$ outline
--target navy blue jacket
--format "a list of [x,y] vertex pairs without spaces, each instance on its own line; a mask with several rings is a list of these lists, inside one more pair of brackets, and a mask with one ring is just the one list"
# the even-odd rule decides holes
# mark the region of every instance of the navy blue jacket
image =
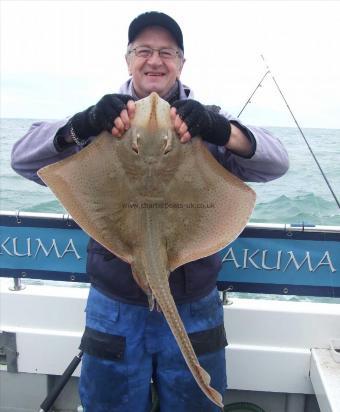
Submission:
[[[108,296],[127,303],[148,305],[147,297],[140,287],[138,286],[133,277],[130,265],[118,258],[95,241],[91,239],[88,245],[87,272],[90,277],[92,285]],[[221,259],[218,253],[207,257],[191,262],[181,266],[171,273],[169,279],[170,288],[173,296],[176,303],[186,303],[200,298],[209,294],[216,285],[217,276],[221,266]]]

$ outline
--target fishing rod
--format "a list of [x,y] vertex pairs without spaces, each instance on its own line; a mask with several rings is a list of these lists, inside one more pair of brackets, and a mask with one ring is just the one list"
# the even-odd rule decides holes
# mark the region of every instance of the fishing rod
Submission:
[[266,72],[242,108],[240,112],[237,117],[241,115],[247,105],[250,103],[251,99],[259,88],[262,87],[262,83],[268,74],[270,74],[272,79],[274,83],[285,103],[296,125],[308,148],[325,181],[339,209],[340,209],[340,203],[334,191],[323,170],[311,147],[300,126],[287,101],[273,74],[270,69],[262,54],[261,53],[261,57],[265,65],[267,70]]
[[266,77],[270,72],[268,69],[267,71],[261,79],[260,81],[248,99],[237,116],[238,119],[246,107],[251,101],[252,98],[256,92],[261,86],[262,88],[262,83]]
[[81,350],[78,355],[75,356],[51,391],[47,396],[43,402],[41,403],[40,408],[41,408],[39,412],[48,412],[51,408],[63,389],[69,380],[75,370],[79,364],[83,355]]
[[[83,355],[83,351],[80,351],[79,354],[74,357],[61,376],[56,384],[48,394],[42,403],[41,403],[39,412],[49,412],[52,407],[71,377],[73,373],[81,361]],[[151,385],[152,395],[152,399],[151,412],[160,412],[159,400],[156,389],[155,389],[154,385]]]

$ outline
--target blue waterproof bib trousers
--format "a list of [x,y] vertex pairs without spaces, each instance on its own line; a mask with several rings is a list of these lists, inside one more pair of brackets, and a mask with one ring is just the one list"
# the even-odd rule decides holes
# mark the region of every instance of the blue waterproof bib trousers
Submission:
[[[187,366],[163,314],[155,310],[150,312],[148,307],[123,303],[111,299],[91,286],[86,311],[86,329],[80,346],[84,351],[80,383],[80,396],[85,412],[149,412],[151,408],[151,400],[150,381],[153,380],[159,396],[161,412],[221,412],[219,408],[206,397],[198,386]],[[178,310],[197,354],[201,365],[212,377],[211,385],[223,394],[226,388],[226,375],[225,352],[226,341],[223,323],[223,308],[217,291],[215,288],[209,295],[194,302],[178,305]]]

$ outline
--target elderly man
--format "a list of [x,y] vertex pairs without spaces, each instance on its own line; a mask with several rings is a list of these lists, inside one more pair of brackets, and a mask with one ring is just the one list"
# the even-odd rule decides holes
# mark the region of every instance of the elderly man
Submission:
[[[154,91],[171,104],[171,119],[183,145],[196,135],[200,135],[215,158],[227,169],[245,181],[265,182],[279,177],[285,173],[288,167],[287,153],[279,141],[267,131],[256,127],[247,127],[216,106],[206,106],[194,100],[191,89],[183,85],[179,79],[185,61],[182,30],[171,17],[159,12],[147,12],[135,18],[129,26],[126,59],[130,77],[117,94],[107,94],[96,104],[68,119],[51,123],[43,122],[34,124],[25,136],[13,148],[12,166],[21,175],[42,184],[36,172],[39,168],[69,156],[79,150],[105,129],[118,139],[128,128],[135,109],[134,101],[147,96]],[[87,271],[92,281],[86,311],[86,329],[80,345],[84,352],[80,382],[80,397],[86,412],[145,412],[150,410],[150,384],[151,378],[157,388],[162,412],[216,411],[220,410],[200,390],[188,369],[163,315],[155,310],[150,312],[146,296],[134,281],[129,266],[91,239],[88,248]],[[223,323],[223,309],[216,288],[216,280],[221,264],[218,254],[187,264],[171,273],[169,281],[174,299],[202,366],[212,377],[211,385],[223,394],[226,388],[225,347],[227,343]]]

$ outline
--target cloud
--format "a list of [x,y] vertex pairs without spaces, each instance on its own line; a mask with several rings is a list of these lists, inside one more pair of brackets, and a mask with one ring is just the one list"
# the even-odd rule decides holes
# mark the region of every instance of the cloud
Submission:
[[[45,2],[29,1],[2,2],[1,27],[1,83],[2,117],[16,117],[55,118],[70,115],[95,103],[104,94],[116,91],[121,83],[127,78],[124,56],[127,43],[127,29],[130,22],[136,15],[147,10],[160,10],[172,15],[182,27],[187,61],[183,71],[183,81],[196,90],[196,96],[204,102],[218,104],[234,114],[238,112],[256,86],[266,69],[260,57],[262,52],[297,116],[309,127],[340,127],[340,77],[340,59],[337,41],[340,37],[340,27],[337,20],[340,13],[340,2],[316,1],[273,2],[263,1],[180,1],[174,8],[174,3],[169,1],[155,2],[91,1]],[[286,108],[273,83],[269,78],[263,88],[258,91],[245,113],[253,123],[260,124],[265,118],[266,124],[279,125],[290,124]],[[193,19],[193,4],[196,9]]]

